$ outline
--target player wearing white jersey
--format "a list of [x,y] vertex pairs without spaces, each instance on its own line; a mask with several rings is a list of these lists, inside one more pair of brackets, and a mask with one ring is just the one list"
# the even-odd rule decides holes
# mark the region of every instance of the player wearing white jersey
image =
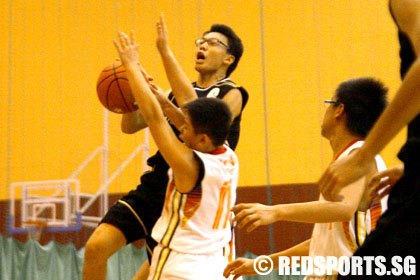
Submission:
[[[316,223],[313,230],[309,248],[309,257],[324,256],[334,256],[338,258],[341,256],[352,256],[353,252],[360,246],[366,233],[370,231],[371,211],[369,210],[365,212],[361,211],[357,211],[351,220],[347,221],[334,222],[330,223]],[[364,141],[360,139],[356,139],[349,144],[336,158],[336,160],[348,156],[349,154],[363,145]],[[376,167],[376,171],[382,171],[386,169],[386,165],[380,155],[375,156]],[[324,276],[310,275],[304,279],[326,279]],[[333,270],[333,274],[338,274],[338,266]],[[321,194],[319,200],[320,201],[325,201]]]
[[[358,210],[367,210],[372,200],[365,188],[365,180],[369,177],[364,177],[346,188],[341,194],[342,201],[325,201],[322,197],[317,201],[269,206],[258,204],[239,204],[233,208],[239,228],[246,227],[250,232],[259,226],[276,222],[281,220],[316,224],[314,230],[312,238],[305,241],[291,248],[269,256],[273,261],[274,268],[278,267],[278,256],[285,256],[333,256],[352,255],[356,247],[356,235],[351,227],[357,228],[355,219],[353,223],[350,222]],[[386,96],[387,90],[382,83],[371,78],[358,78],[341,83],[332,99],[324,101],[327,107],[321,128],[321,134],[329,140],[335,159],[345,156],[362,144],[359,140],[364,138],[386,106]],[[244,275],[254,275],[253,260],[240,258],[227,266],[224,272],[225,277],[235,274],[235,278]],[[375,174],[377,170],[383,168],[383,161],[378,158],[377,164],[371,163],[369,176]],[[337,275],[312,278],[308,277],[306,279],[334,279]]]
[[[228,262],[223,255],[223,248],[231,240],[231,231],[230,210],[235,203],[239,166],[237,158],[233,151],[226,145],[210,153],[194,152],[200,162],[200,176],[195,188],[188,193],[183,193],[177,190],[173,180],[173,172],[169,172],[170,179],[167,190],[165,202],[161,216],[154,227],[151,235],[158,243],[153,255],[149,279],[168,279],[172,277],[179,279],[222,279],[223,271]],[[188,269],[185,269],[184,263],[188,263]]]
[[[166,119],[162,111],[166,109],[158,103],[159,95],[153,95],[153,90],[147,82],[145,73],[141,72],[139,65],[139,47],[135,40],[134,31],[129,38],[125,33],[119,32],[119,39],[114,42],[122,62],[126,69],[130,86],[138,106],[163,157],[171,168],[169,185],[166,194],[165,203],[153,237],[159,241],[159,246],[155,248],[159,262],[152,261],[152,266],[158,270],[151,270],[150,276],[154,279],[170,279],[175,277],[179,279],[204,279],[195,275],[189,277],[188,273],[191,269],[189,263],[182,263],[171,267],[165,266],[166,262],[178,254],[175,250],[170,255],[169,247],[176,244],[175,248],[180,248],[184,245],[189,252],[200,253],[201,266],[209,266],[206,253],[213,253],[210,264],[216,265],[203,276],[209,279],[223,278],[223,264],[219,264],[217,260],[228,262],[222,253],[223,247],[231,240],[230,214],[229,209],[234,203],[235,198],[233,194],[236,190],[239,170],[238,162],[234,152],[225,144],[232,122],[232,114],[227,103],[216,98],[198,98],[186,103],[178,99],[182,109],[170,112],[177,115],[177,125],[180,129],[179,140]],[[196,94],[187,79],[181,79],[177,85],[177,89]],[[209,228],[208,223],[209,216],[215,219]],[[184,239],[187,235],[195,240],[188,242]],[[203,209],[199,204],[203,204],[210,209]],[[165,261],[160,263],[161,255]],[[189,260],[196,255],[185,258]],[[191,242],[193,246],[186,246]],[[192,248],[199,248],[195,252]],[[167,73],[170,80],[174,82]]]

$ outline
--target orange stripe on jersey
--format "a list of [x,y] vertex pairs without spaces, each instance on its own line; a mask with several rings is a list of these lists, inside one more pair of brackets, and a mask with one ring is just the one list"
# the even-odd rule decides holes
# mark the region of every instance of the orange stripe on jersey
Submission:
[[350,222],[348,221],[344,222],[342,222],[344,234],[346,238],[347,243],[352,252],[355,252],[356,248],[357,249],[356,245],[353,240],[350,234],[350,231],[349,226]]
[[189,219],[192,217],[199,207],[201,203],[202,195],[202,191],[201,187],[196,189],[195,189],[186,195],[186,201],[183,207],[183,209],[184,217],[183,215],[181,226],[185,226]]
[[[223,186],[221,187],[219,197],[219,204],[215,219],[214,223],[213,224],[213,229],[217,229],[218,228],[220,223],[221,217],[224,211],[224,205],[226,194],[230,193],[230,188],[231,182],[229,181],[230,182],[225,182]],[[227,212],[227,216],[229,213],[229,208]],[[230,197],[227,199],[230,200]]]
[[382,214],[382,208],[381,201],[376,198],[375,198],[372,203],[369,209],[370,210],[371,218],[371,232],[375,230],[377,222]]
[[[228,201],[227,202],[227,207],[229,207],[231,204],[231,189],[229,186],[227,196]],[[223,228],[226,228],[228,220],[229,220],[229,208],[228,211],[228,212],[225,218],[225,220]]]

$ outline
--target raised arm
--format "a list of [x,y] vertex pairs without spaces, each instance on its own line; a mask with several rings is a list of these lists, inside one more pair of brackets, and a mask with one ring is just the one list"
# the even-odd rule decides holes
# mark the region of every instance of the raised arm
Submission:
[[130,134],[136,133],[136,132],[141,130],[147,127],[147,125],[142,116],[140,110],[136,110],[136,111],[123,114],[122,116],[121,123],[121,129],[123,133]]
[[173,125],[180,131],[185,123],[184,115],[180,109],[180,108],[176,107],[168,97],[163,91],[163,90],[156,85],[152,83],[148,83],[150,84],[150,88],[154,94],[160,105],[164,113],[168,118]]
[[166,72],[167,77],[172,89],[172,91],[176,99],[179,106],[181,107],[185,104],[197,98],[197,95],[191,84],[191,83],[176,59],[169,46],[167,25],[166,24],[162,13],[158,22],[157,23],[157,39],[156,44],[162,59],[163,64]]
[[[420,60],[417,58],[407,73],[395,97],[385,110],[367,137],[364,145],[359,151],[350,156],[335,162],[329,166],[318,182],[321,192],[326,199],[336,199],[336,194],[345,186],[366,174],[369,164],[374,160],[374,156],[380,152],[395,136],[396,134],[420,113]],[[400,28],[408,35],[417,55],[420,53],[420,1],[416,0],[392,0],[391,5],[392,11]]]
[[119,40],[114,40],[114,44],[127,71],[129,83],[136,101],[143,117],[148,126],[153,137],[160,151],[167,162],[174,172],[175,182],[178,190],[182,192],[187,192],[193,188],[198,178],[199,170],[199,166],[194,156],[193,151],[179,141],[166,120],[163,114],[162,109],[140,70],[138,66],[139,57],[138,50],[138,45],[135,41],[134,33],[132,30],[130,39],[126,34],[119,32]]

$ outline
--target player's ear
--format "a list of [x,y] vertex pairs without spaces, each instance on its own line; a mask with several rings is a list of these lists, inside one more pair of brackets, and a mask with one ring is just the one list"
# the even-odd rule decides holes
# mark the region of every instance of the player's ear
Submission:
[[344,104],[341,103],[337,105],[335,109],[334,114],[337,118],[345,114],[344,108]]
[[225,64],[230,65],[235,61],[235,57],[231,54],[227,53],[225,57],[224,62]]
[[212,144],[210,137],[206,134],[202,133],[198,136],[200,137],[199,140],[200,145],[204,146],[202,147],[206,147],[211,144]]

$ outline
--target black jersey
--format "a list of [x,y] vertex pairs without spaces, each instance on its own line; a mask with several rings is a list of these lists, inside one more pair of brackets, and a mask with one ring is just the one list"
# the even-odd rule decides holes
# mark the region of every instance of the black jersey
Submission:
[[[401,63],[400,70],[401,76],[403,79],[409,69],[416,59],[416,55],[413,47],[411,42],[409,38],[399,27],[393,15],[391,9],[391,14],[398,28],[398,35],[400,46],[400,53]],[[401,151],[401,155],[403,161],[407,161],[406,156],[416,154],[416,158],[420,152],[420,113],[409,123],[408,127],[407,138],[407,142]],[[408,151],[414,148],[414,146],[419,146],[418,151]],[[415,159],[418,161],[418,158]]]
[[[240,130],[240,124],[242,111],[246,105],[249,97],[247,91],[243,88],[236,84],[228,78],[225,78],[206,88],[199,88],[194,81],[193,86],[199,98],[206,97],[220,98],[221,99],[231,90],[235,88],[240,90],[242,97],[242,104],[241,113],[234,119],[227,139],[230,146],[233,150],[236,148],[239,138]],[[164,194],[166,190],[167,180],[167,171],[170,168],[159,151],[157,153],[148,159],[147,164],[152,167],[152,171],[144,173],[141,178],[141,184],[147,187],[152,187],[156,193],[156,191],[161,192]],[[172,92],[168,97],[174,104],[178,106]],[[173,125],[172,127],[177,135],[180,134]]]
[[[419,156],[420,158],[420,113],[408,124],[407,136],[407,140],[397,156],[404,162],[405,167],[404,176],[400,181],[402,182],[408,178],[412,178],[412,180],[417,181],[418,175],[418,171],[420,167]],[[410,39],[399,27],[391,11],[391,14],[398,28],[398,35],[400,46],[401,69],[400,70],[401,76],[403,79],[409,69],[416,59],[416,55]],[[407,197],[414,196],[413,194],[416,190],[416,188],[420,188],[420,182],[416,183],[411,182],[411,188],[401,187],[402,183],[395,185],[390,195],[391,204],[395,201],[396,203],[403,204],[407,202]],[[411,194],[408,192],[414,192]]]
[[[154,225],[160,216],[165,198],[166,189],[168,182],[168,173],[169,167],[159,151],[148,159],[147,163],[152,169],[141,176],[141,183],[136,189],[131,191],[111,207],[101,222],[111,224],[121,230],[125,237],[128,243],[144,238],[146,238],[147,247],[152,250],[156,243],[149,235]],[[216,82],[214,85],[207,88],[198,88],[194,82],[193,85],[199,97],[204,97],[223,98],[230,90],[235,88],[239,89],[242,95],[242,112],[248,100],[248,94],[245,89],[237,85],[228,78]],[[234,119],[229,135],[228,142],[233,150],[236,146],[239,138],[241,114]],[[172,94],[168,97],[176,104]],[[149,261],[152,252],[148,249]],[[177,135],[180,133],[172,126]]]

